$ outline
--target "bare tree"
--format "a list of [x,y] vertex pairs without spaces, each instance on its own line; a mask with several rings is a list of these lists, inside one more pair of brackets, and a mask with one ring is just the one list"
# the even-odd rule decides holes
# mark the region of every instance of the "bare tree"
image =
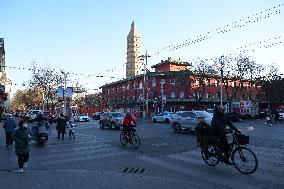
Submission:
[[[63,76],[60,71],[57,70],[49,67],[41,68],[38,67],[34,61],[32,64],[32,68],[31,68],[33,75],[30,81],[29,82],[29,87],[32,88],[37,88],[39,93],[41,93],[47,101],[47,109],[48,107],[48,101],[51,100],[52,104],[52,110],[57,102],[57,95],[56,97],[57,88],[63,81],[64,80]],[[53,102],[55,101],[56,103]]]
[[210,85],[209,79],[216,74],[216,72],[210,64],[208,64],[208,59],[198,59],[197,61],[193,63],[194,68],[193,75],[193,79],[196,81],[192,81],[191,84],[191,89],[193,93],[193,95],[197,102],[200,102],[201,100],[204,96],[206,87]]

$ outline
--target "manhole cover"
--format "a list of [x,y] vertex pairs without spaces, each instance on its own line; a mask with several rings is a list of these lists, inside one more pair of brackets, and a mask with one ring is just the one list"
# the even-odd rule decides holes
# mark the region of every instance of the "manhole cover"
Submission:
[[125,173],[132,173],[136,174],[140,173],[144,173],[146,169],[142,168],[127,167],[125,167],[122,172]]

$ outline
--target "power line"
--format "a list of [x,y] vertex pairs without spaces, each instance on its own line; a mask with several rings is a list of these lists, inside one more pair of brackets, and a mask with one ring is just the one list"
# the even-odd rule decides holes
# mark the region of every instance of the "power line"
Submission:
[[273,8],[269,8],[254,14],[251,16],[245,17],[241,19],[236,19],[237,21],[231,23],[220,27],[202,34],[197,35],[195,38],[190,38],[179,44],[175,45],[171,44],[172,45],[168,45],[157,51],[154,51],[153,55],[158,55],[163,51],[167,50],[172,51],[174,51],[187,46],[202,42],[208,39],[213,37],[214,35],[218,35],[227,33],[237,29],[242,28],[251,24],[253,24],[269,18],[275,15],[277,15],[281,13],[280,8],[282,8],[284,4],[282,3],[275,6]]

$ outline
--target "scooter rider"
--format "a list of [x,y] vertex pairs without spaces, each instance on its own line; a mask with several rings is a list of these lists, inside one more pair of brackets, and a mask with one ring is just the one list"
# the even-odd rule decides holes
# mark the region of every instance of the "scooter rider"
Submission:
[[35,121],[36,121],[36,122],[32,129],[33,133],[37,142],[38,138],[38,136],[39,138],[41,134],[43,136],[47,139],[45,140],[48,140],[47,130],[46,127],[47,123],[44,119],[42,112],[39,112]]

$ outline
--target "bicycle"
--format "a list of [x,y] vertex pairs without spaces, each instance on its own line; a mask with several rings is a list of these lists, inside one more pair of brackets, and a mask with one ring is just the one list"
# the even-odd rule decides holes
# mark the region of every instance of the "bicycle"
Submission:
[[123,146],[124,146],[128,143],[132,144],[132,145],[134,149],[138,149],[140,146],[140,139],[139,135],[135,133],[136,131],[136,130],[134,127],[131,131],[127,131],[123,130],[123,126],[122,128],[122,132],[120,134],[120,141]]
[[[234,132],[233,130],[228,130],[229,134],[232,134],[233,138],[232,142],[230,143],[229,144],[230,148],[229,149],[230,158],[233,163],[234,167],[239,171],[244,174],[251,174],[255,172],[257,170],[258,166],[258,160],[254,152],[247,147],[247,144],[249,144],[249,136]],[[225,158],[221,151],[219,143],[217,139],[217,138],[210,136],[205,143],[201,145],[201,152],[202,158],[208,166],[215,166],[221,161],[222,163]],[[244,169],[241,168],[243,167]]]

